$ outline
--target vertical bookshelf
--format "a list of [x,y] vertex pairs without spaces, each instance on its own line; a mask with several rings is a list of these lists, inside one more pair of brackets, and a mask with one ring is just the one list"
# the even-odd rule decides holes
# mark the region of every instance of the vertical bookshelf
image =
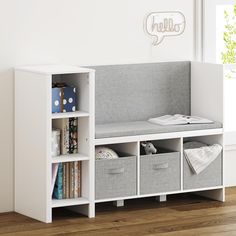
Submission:
[[[44,66],[34,66],[17,68],[15,71],[15,211],[38,220],[48,223],[52,222],[52,212],[53,208],[62,207],[67,207],[71,210],[85,215],[89,217],[94,217],[95,213],[94,188],[94,89],[94,80],[95,74],[94,70],[72,66],[46,65]],[[81,197],[61,200],[53,199],[51,193],[52,163],[74,162],[75,161],[81,161],[82,170]],[[71,118],[74,117],[78,118],[78,153],[74,154],[61,155],[56,157],[51,157],[51,134],[54,120],[59,119]],[[77,89],[77,94],[78,106],[75,112],[57,113],[52,113],[52,91],[51,87],[53,82],[65,82],[70,85],[74,85]]]

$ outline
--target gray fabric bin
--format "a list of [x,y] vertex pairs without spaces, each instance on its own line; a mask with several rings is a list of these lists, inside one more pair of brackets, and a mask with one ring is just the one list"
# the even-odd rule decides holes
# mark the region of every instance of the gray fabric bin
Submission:
[[132,196],[137,194],[137,173],[136,168],[137,170],[136,156],[130,156],[128,157],[121,157],[117,159],[109,160],[96,160],[95,175],[95,188],[96,200],[102,199],[113,198],[119,197]]
[[211,187],[220,186],[222,185],[222,152],[208,167],[199,174],[197,175],[193,172],[188,163],[185,156],[184,154],[184,189],[194,189]]
[[166,153],[151,155],[145,155],[141,156],[140,171],[141,178],[140,181],[140,190],[141,194],[149,194],[174,191],[180,190],[181,186],[180,181],[181,183],[180,164],[180,152],[170,152]]

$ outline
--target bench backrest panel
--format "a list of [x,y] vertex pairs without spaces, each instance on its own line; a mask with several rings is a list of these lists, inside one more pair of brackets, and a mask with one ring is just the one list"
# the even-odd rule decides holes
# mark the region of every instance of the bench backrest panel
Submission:
[[189,115],[190,113],[190,62],[165,62],[163,63],[129,64],[127,65],[113,65],[97,66],[91,67],[96,70],[95,91],[96,121],[97,124],[134,121],[146,120],[151,117],[161,116],[162,115],[179,113]]

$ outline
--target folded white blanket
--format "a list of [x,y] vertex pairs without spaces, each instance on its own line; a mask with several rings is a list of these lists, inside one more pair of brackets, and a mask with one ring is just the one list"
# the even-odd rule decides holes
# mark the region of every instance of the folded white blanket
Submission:
[[222,150],[222,146],[218,144],[215,144],[211,146],[205,146],[197,148],[189,149],[185,149],[184,151],[186,159],[189,165],[193,171],[195,173],[198,175],[200,173],[210,164],[216,159],[221,152]]

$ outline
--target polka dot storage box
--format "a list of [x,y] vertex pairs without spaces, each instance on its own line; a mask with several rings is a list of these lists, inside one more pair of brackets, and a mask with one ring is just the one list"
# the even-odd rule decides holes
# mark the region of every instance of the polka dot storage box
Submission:
[[52,113],[69,112],[73,112],[77,110],[77,92],[76,87],[66,85],[65,83],[56,83],[52,85]]

